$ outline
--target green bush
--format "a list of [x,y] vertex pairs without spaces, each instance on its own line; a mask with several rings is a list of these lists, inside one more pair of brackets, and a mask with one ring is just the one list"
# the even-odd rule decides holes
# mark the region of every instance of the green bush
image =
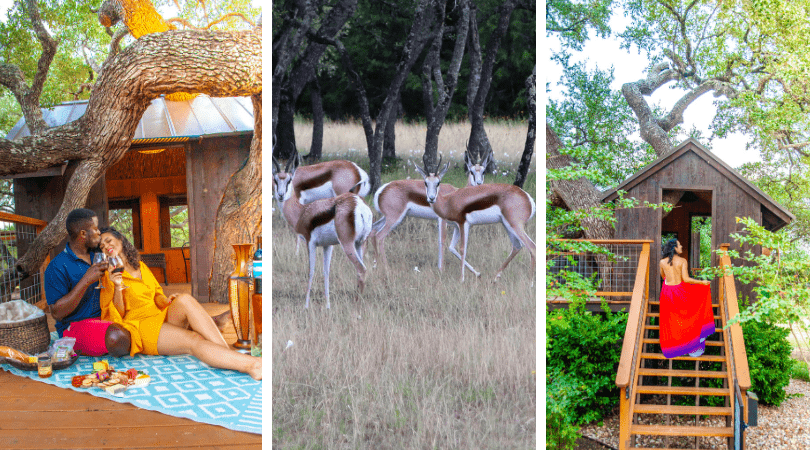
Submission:
[[579,395],[569,400],[574,423],[581,424],[596,421],[608,414],[619,401],[619,390],[614,383],[621,354],[621,342],[626,326],[627,316],[625,312],[613,313],[605,306],[603,315],[589,312],[580,304],[574,303],[569,308],[547,312],[547,346],[546,357],[548,370],[567,375],[578,388]]
[[575,423],[575,418],[572,414],[572,401],[580,396],[580,386],[576,378],[555,368],[548,370],[546,389],[546,449],[573,450],[578,436],[579,427]]
[[785,387],[789,384],[793,365],[790,355],[793,348],[788,340],[789,330],[766,322],[749,321],[743,323],[742,326],[752,385],[751,389],[757,394],[760,404],[778,406],[786,399]]

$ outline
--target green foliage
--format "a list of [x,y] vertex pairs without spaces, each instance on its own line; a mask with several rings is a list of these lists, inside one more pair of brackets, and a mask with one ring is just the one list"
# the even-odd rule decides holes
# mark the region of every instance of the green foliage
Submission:
[[789,384],[793,366],[793,361],[790,357],[792,348],[788,338],[789,330],[765,321],[749,321],[742,324],[743,331],[752,385],[751,389],[757,394],[760,403],[767,405],[779,406],[786,397],[785,387]]
[[[252,2],[248,0],[204,1],[187,0],[179,1],[180,7],[179,16],[187,20],[195,27],[203,28],[229,14],[239,13],[256,23],[261,13],[261,8],[253,7]],[[238,17],[231,16],[216,24],[210,29],[219,30],[240,30],[250,28],[249,23]],[[175,0],[153,0],[156,8],[161,11],[163,7],[177,7]],[[179,24],[175,23],[178,28],[183,28]],[[171,19],[167,15],[164,19]]]
[[630,138],[638,129],[633,112],[620,92],[610,88],[614,80],[612,68],[605,71],[598,69],[588,72],[584,63],[569,64],[570,55],[556,55],[555,59],[563,66],[564,74],[559,83],[563,88],[563,100],[549,99],[546,113],[549,124],[563,143],[560,152],[569,155],[581,164],[581,168],[592,169],[586,177],[597,186],[612,187],[655,159],[655,153],[649,145],[636,142]]
[[[737,218],[744,226],[743,232],[731,234],[744,250],[742,253],[733,250],[729,251],[729,257],[742,259],[743,263],[732,267],[735,278],[744,283],[755,283],[753,291],[756,296],[755,302],[743,309],[736,318],[732,318],[731,322],[761,321],[766,320],[777,323],[792,324],[804,328],[802,317],[807,317],[810,312],[810,260],[784,230],[774,233],[767,230],[750,218]],[[771,256],[753,254],[752,249],[757,244],[772,250]]]
[[803,361],[793,360],[792,362],[793,364],[791,372],[791,378],[798,379],[806,382],[810,382],[810,369],[808,369],[808,365]]
[[[384,100],[402,53],[403,46],[410,29],[417,1],[385,2],[361,0],[353,17],[347,22],[340,37],[350,55],[354,66],[363,80],[373,116]],[[536,12],[518,8],[513,11],[508,30],[502,41],[496,60],[490,92],[485,109],[485,116],[492,117],[524,118],[528,116],[524,83],[536,63]],[[331,47],[326,49],[316,69],[326,115],[335,120],[344,120],[361,115],[356,96],[336,51]],[[416,120],[424,117],[425,107],[423,103],[421,76],[424,55],[422,55],[406,79],[401,92],[401,102],[406,120]],[[470,76],[469,55],[465,55],[447,120],[465,120],[467,113],[467,95]],[[485,51],[490,35],[497,25],[497,10],[502,1],[476,0],[474,4],[478,21],[482,51]],[[444,38],[440,57],[444,71],[452,53],[455,40],[452,31],[459,19],[459,12],[448,5],[445,25],[448,31]],[[290,19],[284,13],[287,6],[284,2],[273,2],[274,43],[284,28],[290,25]],[[311,118],[311,101],[303,100],[297,106],[297,112]],[[308,100],[311,86],[307,86],[300,98]]]
[[574,450],[579,428],[575,423],[576,419],[573,413],[573,403],[582,393],[578,378],[554,368],[547,371],[546,382],[546,449]]
[[583,43],[589,39],[589,34],[592,29],[598,37],[607,37],[612,33],[608,22],[612,14],[613,0],[581,1],[558,0],[547,0],[546,5],[546,34],[557,33],[564,46],[574,50],[581,50]]
[[613,408],[618,401],[619,391],[615,384],[615,379],[621,352],[621,342],[626,326],[627,316],[625,312],[612,313],[607,306],[603,306],[604,314],[593,314],[587,311],[582,302],[575,302],[567,309],[547,311],[547,345],[546,350],[547,370],[560,376],[564,375],[563,380],[566,385],[577,386],[575,391],[569,388],[566,392],[578,392],[579,395],[569,398],[569,408],[573,423],[581,424],[599,420]]

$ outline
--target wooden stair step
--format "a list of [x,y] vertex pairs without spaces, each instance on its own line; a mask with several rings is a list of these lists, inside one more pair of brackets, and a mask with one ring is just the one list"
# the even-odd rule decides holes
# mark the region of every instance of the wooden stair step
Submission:
[[[650,338],[646,338],[642,340],[643,345],[644,344],[656,344],[660,345],[660,340],[658,339]],[[705,341],[706,346],[724,346],[724,342],[720,341],[707,341],[709,340]]]
[[648,386],[641,385],[636,386],[635,393],[642,394],[654,394],[677,395],[701,395],[724,396],[729,396],[730,392],[728,388],[713,388],[682,386]]
[[[649,313],[649,311],[646,315],[646,317],[660,317],[660,313]],[[716,315],[714,317],[715,320],[721,320],[721,317]]]
[[[656,301],[650,300],[648,303],[651,305],[660,305],[660,301]],[[719,307],[719,304],[714,304],[713,302],[712,307]]]
[[678,370],[641,368],[636,370],[637,375],[649,376],[670,377],[695,378],[727,378],[727,371]]
[[729,437],[733,436],[733,427],[705,427],[683,426],[672,426],[644,425],[632,424],[630,430],[630,434],[669,436],[716,436]]
[[[656,325],[650,325],[644,324],[644,328],[648,330],[660,330],[660,326]],[[717,328],[716,326],[715,331],[716,333],[720,333],[724,330],[721,328]]]
[[661,353],[642,353],[640,358],[653,359],[669,359],[681,361],[685,360],[692,361],[704,361],[721,362],[725,362],[725,356],[721,355],[702,355],[698,357],[686,356],[681,356],[674,358],[667,358]]
[[688,406],[662,405],[635,404],[633,413],[646,414],[659,414],[682,415],[717,415],[732,416],[732,407],[710,407]]

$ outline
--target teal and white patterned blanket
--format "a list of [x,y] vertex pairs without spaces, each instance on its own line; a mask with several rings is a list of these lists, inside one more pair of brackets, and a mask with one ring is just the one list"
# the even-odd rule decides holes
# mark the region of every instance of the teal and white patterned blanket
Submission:
[[[6,364],[0,364],[3,369],[16,375],[28,377],[38,381],[112,400],[121,403],[130,403],[138,407],[163,413],[171,416],[187,418],[199,422],[221,426],[234,430],[262,434],[262,382],[254,380],[249,376],[235,371],[212,368],[191,355],[163,356],[136,355],[119,358],[82,356],[71,367],[53,372],[53,377],[39,378],[36,371],[23,371]],[[74,388],[71,383],[73,376],[93,373],[93,363],[104,359],[116,370],[121,372],[131,368],[146,372],[151,378],[150,384],[144,387],[132,387],[117,396],[110,394],[99,388]]]

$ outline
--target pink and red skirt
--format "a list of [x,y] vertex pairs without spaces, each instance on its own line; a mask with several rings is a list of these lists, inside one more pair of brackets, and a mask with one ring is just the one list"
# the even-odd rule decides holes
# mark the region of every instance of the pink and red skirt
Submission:
[[663,355],[667,358],[674,358],[705,349],[705,338],[716,332],[711,303],[710,285],[682,283],[673,287],[663,282],[660,297],[660,344]]

